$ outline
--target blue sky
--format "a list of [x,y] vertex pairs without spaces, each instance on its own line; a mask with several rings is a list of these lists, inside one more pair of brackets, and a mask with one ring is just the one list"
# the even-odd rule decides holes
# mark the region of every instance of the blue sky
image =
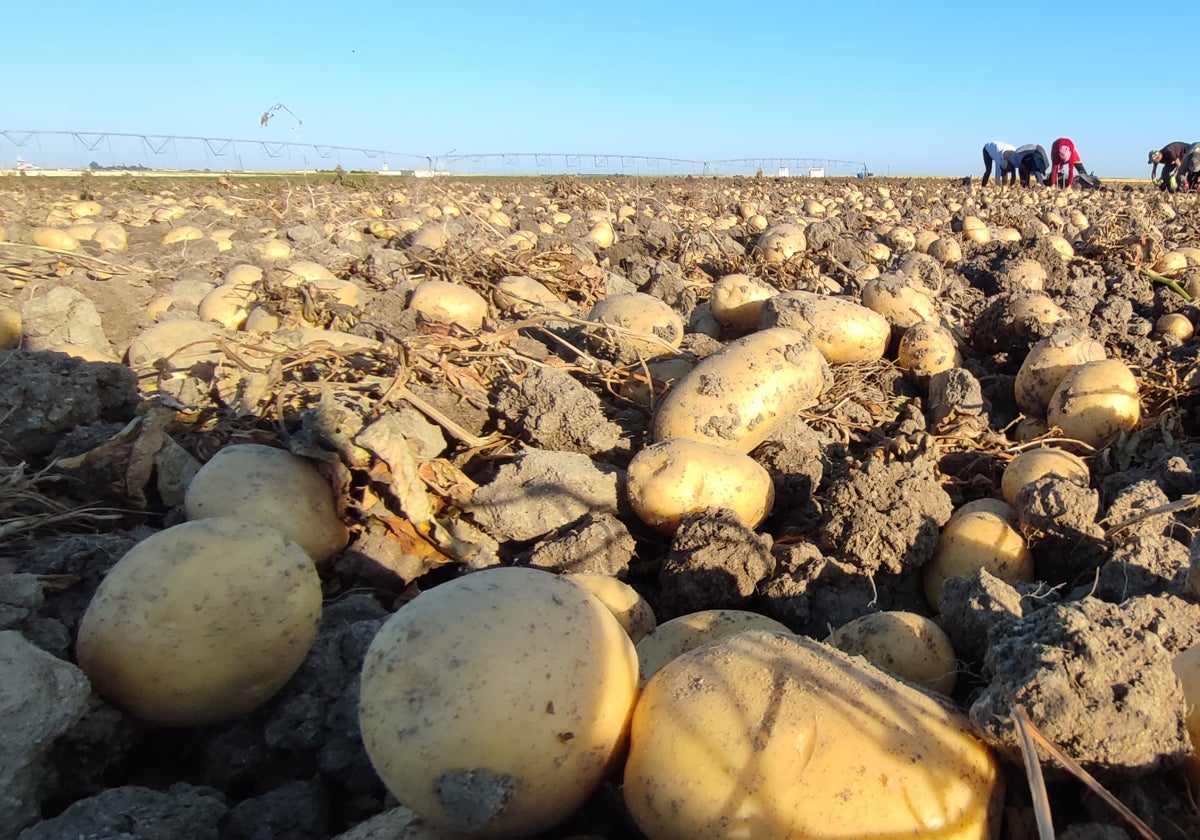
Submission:
[[[0,56],[0,130],[59,130],[231,138],[371,148],[420,154],[530,152],[664,156],[703,160],[751,157],[832,158],[866,162],[877,175],[980,175],[980,148],[989,140],[1049,145],[1058,135],[1073,137],[1088,168],[1103,177],[1148,177],[1147,150],[1200,135],[1186,89],[1192,48],[1157,34],[1176,27],[1156,9],[1141,17],[1126,4],[1059,2],[1039,4],[833,2],[802,10],[790,3],[521,2],[265,3],[208,0],[199,4],[129,2],[108,6],[71,2],[12,5],[3,15],[8,37]],[[0,165],[64,154],[48,139],[19,148],[0,135]],[[264,128],[259,116],[277,102],[297,116],[279,110]],[[76,165],[79,161],[44,159],[44,165]]]

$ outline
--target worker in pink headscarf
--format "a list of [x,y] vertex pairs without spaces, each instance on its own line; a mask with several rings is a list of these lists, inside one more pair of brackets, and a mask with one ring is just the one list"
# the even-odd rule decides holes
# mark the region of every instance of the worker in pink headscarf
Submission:
[[1074,186],[1076,172],[1086,175],[1086,171],[1082,165],[1081,159],[1073,141],[1069,138],[1062,137],[1053,141],[1051,152],[1050,186],[1057,186],[1060,167],[1066,167],[1064,185],[1068,187]]

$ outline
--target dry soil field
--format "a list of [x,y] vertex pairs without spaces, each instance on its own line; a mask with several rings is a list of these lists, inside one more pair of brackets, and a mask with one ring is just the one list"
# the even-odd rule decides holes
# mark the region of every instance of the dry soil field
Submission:
[[[1036,837],[1035,810],[1021,747],[1019,714],[1164,838],[1200,837],[1200,814],[1189,791],[1189,714],[1200,684],[1178,656],[1200,641],[1200,564],[1192,551],[1200,496],[1200,376],[1192,334],[1200,276],[1198,200],[1127,187],[1088,192],[986,188],[943,181],[719,179],[384,180],[353,174],[344,178],[4,179],[0,190],[0,618],[0,838],[452,838],[475,832],[544,837]],[[1060,837],[1138,837],[1133,824],[1041,749],[1050,813]],[[737,609],[725,635],[689,615]],[[842,627],[869,614],[894,623],[855,634]],[[693,623],[692,640],[662,641],[681,621]],[[238,466],[235,453],[294,455]]]

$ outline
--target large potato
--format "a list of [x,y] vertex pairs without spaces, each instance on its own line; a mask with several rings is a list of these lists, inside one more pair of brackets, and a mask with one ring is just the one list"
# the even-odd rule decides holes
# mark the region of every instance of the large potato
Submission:
[[446,326],[456,325],[472,332],[480,330],[487,315],[488,309],[486,300],[474,290],[464,285],[447,281],[428,280],[420,283],[415,287],[410,297],[408,307],[430,322]]
[[870,662],[908,681],[944,694],[950,694],[955,687],[958,667],[956,656],[950,639],[938,624],[925,616],[903,611],[882,611],[867,614],[844,624],[832,633],[826,641],[848,654],[862,656]]
[[592,793],[619,760],[638,687],[637,657],[629,637],[605,606],[581,587],[549,573],[525,568],[497,568],[469,574],[428,590],[399,609],[382,627],[366,653],[361,680],[360,721],[366,752],[383,781],[403,804],[442,828],[487,836],[530,835],[566,820]]
[[769,513],[774,500],[774,489],[771,477],[764,468],[747,455],[725,447],[693,440],[675,438],[652,444],[639,451],[630,462],[627,469],[627,491],[631,506],[642,521],[654,528],[667,533],[675,532],[684,515],[713,507],[725,508],[735,512],[746,526],[756,528]]
[[898,366],[920,380],[924,380],[940,372],[961,366],[962,360],[955,335],[947,328],[936,322],[922,322],[913,325],[904,331],[898,346],[897,359]]
[[1024,538],[1004,515],[988,510],[979,510],[951,517],[943,529],[934,555],[923,568],[923,586],[928,603],[935,609],[940,609],[940,598],[945,581],[950,578],[969,576],[982,569],[1008,583],[1027,582],[1034,580],[1035,573],[1032,554]]
[[782,633],[791,632],[787,626],[762,614],[735,609],[710,609],[679,616],[658,625],[637,643],[639,666],[643,682],[647,681],[666,664],[686,652],[734,634],[748,630],[759,630]]
[[78,661],[97,693],[142,720],[165,725],[196,725],[230,720],[249,712],[273,696],[302,663],[316,634],[322,599],[320,579],[307,553],[274,528],[229,518],[214,518],[181,524],[144,539],[124,555],[101,582],[81,622],[77,644]]
[[1066,437],[1083,441],[1095,447],[1102,446],[1120,431],[1132,431],[1140,420],[1139,384],[1129,367],[1119,359],[1105,359],[1085,363],[1074,368],[1067,374],[1052,395],[1047,408],[1047,420],[1050,425],[1060,427]]
[[185,507],[189,521],[226,516],[275,527],[307,551],[314,562],[321,563],[344,548],[348,541],[348,530],[338,517],[329,484],[309,461],[288,451],[257,444],[237,444],[224,447],[195,474],[185,491]]
[[978,840],[998,836],[1003,779],[992,753],[972,735],[968,721],[922,692],[828,646],[803,637],[750,630],[686,653],[664,667],[646,685],[635,711],[623,789],[625,801],[638,827],[652,840],[708,838],[751,838],[755,840],[930,837]]
[[756,242],[754,251],[765,263],[785,263],[795,255],[804,253],[807,246],[807,241],[804,227],[793,223],[778,223],[769,226],[761,233]]
[[916,284],[902,274],[892,273],[869,280],[863,285],[862,298],[863,305],[880,315],[896,330],[903,330],[922,322],[938,322],[940,314],[932,295],[925,286]]
[[832,379],[826,359],[803,334],[791,329],[773,328],[760,331],[731,342],[720,351],[702,360],[693,370],[678,381],[660,405],[653,422],[654,441],[682,438],[704,441],[747,453],[764,440],[797,412],[813,404]]
[[1035,343],[1021,364],[1014,382],[1014,392],[1018,407],[1029,416],[1044,416],[1052,395],[1066,375],[1077,366],[1086,362],[1102,360],[1106,357],[1104,346],[1080,328],[1064,327]]
[[891,326],[883,316],[852,300],[804,291],[792,291],[778,294],[764,302],[762,308],[762,322],[764,327],[782,327],[796,330],[805,335],[831,364],[877,361],[883,357],[891,336]]

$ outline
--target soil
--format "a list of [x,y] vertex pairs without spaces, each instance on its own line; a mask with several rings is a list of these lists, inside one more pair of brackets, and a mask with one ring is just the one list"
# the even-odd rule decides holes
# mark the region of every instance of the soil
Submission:
[[[371,767],[357,727],[357,680],[366,648],[391,611],[454,576],[500,564],[615,575],[641,592],[661,620],[708,607],[757,610],[814,639],[867,612],[897,608],[936,617],[953,641],[962,668],[953,700],[1001,756],[1009,779],[1004,838],[1033,836],[1030,796],[1011,718],[1013,705],[1164,838],[1200,837],[1200,814],[1186,785],[1187,711],[1170,659],[1200,639],[1200,552],[1194,544],[1200,483],[1199,345],[1156,333],[1156,320],[1170,311],[1198,317],[1189,299],[1145,270],[1168,248],[1196,244],[1200,221],[1196,197],[1135,189],[1071,192],[984,189],[948,182],[677,179],[404,180],[340,173],[338,178],[12,178],[0,184],[0,311],[21,315],[22,331],[0,354],[0,724],[0,838],[300,838],[443,837],[397,804]],[[183,519],[182,494],[190,476],[222,446],[246,441],[281,446],[313,459],[328,478],[353,537],[348,549],[320,568],[326,596],[319,634],[304,664],[278,695],[254,713],[220,726],[161,728],[140,722],[95,697],[74,662],[74,635],[95,587],[132,544]],[[603,297],[640,290],[667,303],[687,326],[681,357],[695,362],[736,336],[713,319],[708,292],[721,275],[745,272],[778,288],[859,294],[877,244],[897,222],[958,237],[965,260],[945,267],[921,253],[890,253],[879,267],[929,289],[961,343],[962,366],[918,382],[891,361],[836,366],[825,394],[751,453],[775,481],[776,507],[756,530],[721,508],[691,514],[672,537],[648,529],[628,509],[623,468],[648,439],[654,397],[644,386],[646,365],[592,352],[585,316]],[[999,493],[1002,470],[1018,451],[1013,377],[1047,322],[1028,315],[1022,278],[1042,267],[1045,293],[1069,319],[1134,369],[1141,387],[1142,421],[1099,449],[1059,440],[1090,464],[1090,487],[1049,476],[1023,488],[1015,510],[1034,557],[1037,581],[1010,585],[984,572],[948,581],[937,609],[926,602],[920,575],[954,509]],[[264,270],[254,287],[260,305],[279,321],[275,335],[224,330],[178,356],[135,365],[126,355],[132,341],[156,323],[191,329],[201,299],[241,263]],[[536,278],[575,314],[506,316],[495,306],[478,332],[435,322],[405,307],[421,280],[453,280],[490,298],[494,283],[510,274]],[[1044,755],[1058,836],[1133,837],[1133,828]],[[807,251],[782,265],[762,262],[746,203],[771,220],[788,217],[808,198],[828,199],[826,218],[810,220]],[[551,837],[640,837],[622,806],[616,777]],[[298,261],[312,261],[355,288],[356,304],[317,284],[294,284]],[[309,343],[283,331],[316,326],[353,335],[355,348]],[[1017,235],[979,245],[960,233],[966,214]],[[73,231],[77,248],[37,246],[39,228]],[[594,219],[608,213],[617,241],[606,249],[588,237]],[[95,225],[119,223],[127,243],[102,248]],[[1046,232],[1072,241],[1076,255],[1064,261]],[[197,237],[164,243],[187,224]]]

